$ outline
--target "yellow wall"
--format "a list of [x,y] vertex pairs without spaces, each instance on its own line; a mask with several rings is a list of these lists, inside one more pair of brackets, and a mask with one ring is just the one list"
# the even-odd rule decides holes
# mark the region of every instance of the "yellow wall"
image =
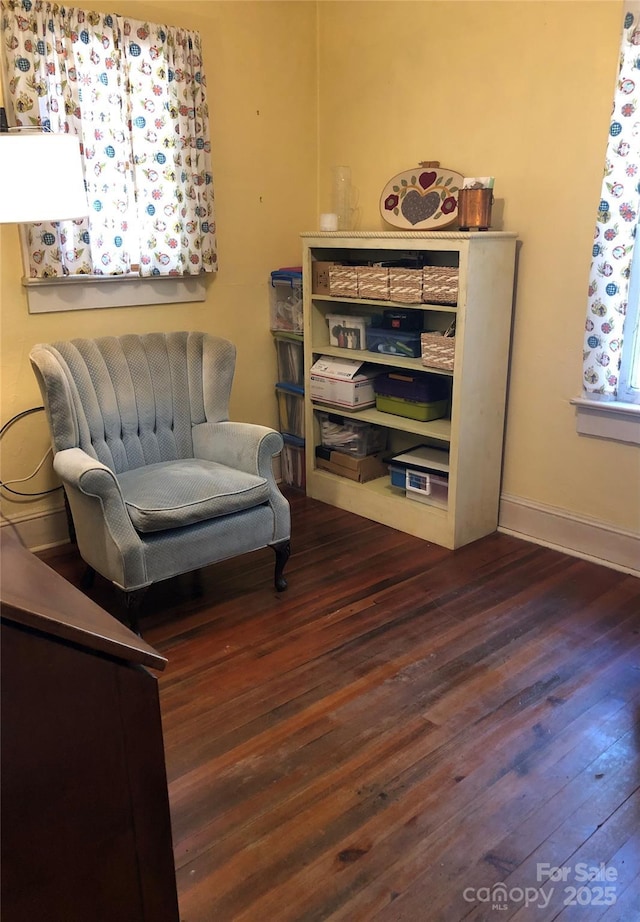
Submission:
[[[365,230],[386,228],[378,212],[379,194],[390,176],[428,158],[466,174],[496,176],[496,225],[519,232],[520,242],[503,488],[507,494],[605,522],[623,530],[639,530],[639,449],[634,446],[577,436],[571,398],[580,393],[582,336],[592,240],[617,62],[622,6],[619,0],[460,2],[377,0],[329,2],[121,0],[116,8],[137,17],[182,24],[202,31],[209,89],[221,269],[203,305],[89,311],[30,317],[20,282],[17,230],[5,226],[0,233],[0,295],[2,307],[2,420],[40,401],[26,356],[34,341],[144,329],[201,328],[221,333],[239,343],[239,358],[231,415],[274,425],[277,417],[273,388],[275,357],[269,333],[266,278],[273,267],[300,262],[299,232],[316,226],[318,212],[330,210],[330,167],[349,163],[358,197],[358,226]],[[15,426],[6,439],[3,477],[19,476],[33,469],[48,444],[42,422],[33,416]],[[33,504],[3,503],[7,515],[22,516],[52,505],[48,500]],[[113,0],[85,5],[110,10]]]
[[582,345],[591,249],[617,65],[622,17],[621,2],[519,2],[401,2],[344,2],[319,4],[319,174],[321,211],[330,203],[330,173],[332,164],[350,164],[358,203],[357,226],[363,229],[389,229],[377,210],[381,191],[393,174],[431,159],[468,176],[495,175],[495,216],[502,229],[518,231],[520,240],[503,492],[637,532],[640,518],[640,448],[577,435],[571,398],[581,392]]
[[[117,9],[120,13],[199,30],[203,39],[211,124],[220,270],[208,287],[207,301],[197,304],[78,311],[30,316],[22,286],[17,228],[8,225],[0,227],[1,421],[41,401],[28,360],[29,348],[38,341],[148,330],[202,329],[225,336],[238,344],[238,360],[231,407],[231,417],[277,426],[275,351],[269,329],[268,278],[272,269],[300,263],[300,230],[314,225],[316,209],[317,116],[316,109],[316,11],[314,3],[263,2],[204,2],[181,0],[174,2],[102,0],[81,5],[98,10]],[[30,474],[49,445],[43,413],[21,420],[9,429],[3,441],[2,477],[6,479]],[[15,520],[61,505],[61,493],[36,501],[3,501],[2,511]],[[53,484],[48,465],[37,478],[17,490],[42,490]]]

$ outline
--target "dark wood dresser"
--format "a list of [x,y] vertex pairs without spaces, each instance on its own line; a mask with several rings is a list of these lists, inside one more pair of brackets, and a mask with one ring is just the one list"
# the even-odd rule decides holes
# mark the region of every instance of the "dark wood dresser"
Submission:
[[162,670],[167,660],[23,547],[8,525],[0,528],[1,666],[1,909],[3,922],[175,922],[179,919],[157,678],[149,669]]

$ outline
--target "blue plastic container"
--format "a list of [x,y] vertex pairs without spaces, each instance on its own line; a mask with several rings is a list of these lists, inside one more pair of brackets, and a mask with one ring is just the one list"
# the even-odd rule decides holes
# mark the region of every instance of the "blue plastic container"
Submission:
[[421,357],[421,332],[412,330],[407,331],[374,327],[369,327],[366,331],[367,350],[371,352],[412,358]]

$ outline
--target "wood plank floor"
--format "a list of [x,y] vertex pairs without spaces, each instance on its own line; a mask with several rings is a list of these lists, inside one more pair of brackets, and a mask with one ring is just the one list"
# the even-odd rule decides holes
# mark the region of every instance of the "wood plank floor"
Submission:
[[[640,579],[497,533],[454,553],[291,492],[293,535],[288,591],[280,595],[272,588],[273,553],[264,551],[153,587],[146,597],[141,624],[144,637],[170,660],[159,678],[180,908],[182,922],[357,922],[443,922],[501,920],[638,922],[640,908]],[[82,571],[74,552],[43,554],[47,562],[77,584]],[[109,611],[118,611],[111,588],[99,580],[89,594]]]

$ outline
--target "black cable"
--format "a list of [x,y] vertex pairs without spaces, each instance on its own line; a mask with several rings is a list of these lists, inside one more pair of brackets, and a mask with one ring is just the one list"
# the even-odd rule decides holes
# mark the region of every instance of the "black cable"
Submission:
[[[48,495],[62,489],[62,485],[44,491],[30,492],[24,492],[15,490],[8,486],[0,479],[0,488],[14,495],[25,497],[32,497]],[[8,429],[15,423],[21,419],[29,415],[37,412],[44,411],[44,406],[37,406],[20,412],[7,421],[0,429],[0,439]]]
[[20,419],[30,414],[44,410],[44,406],[38,406],[27,409],[20,412],[8,420],[0,429],[0,438],[8,428]]

